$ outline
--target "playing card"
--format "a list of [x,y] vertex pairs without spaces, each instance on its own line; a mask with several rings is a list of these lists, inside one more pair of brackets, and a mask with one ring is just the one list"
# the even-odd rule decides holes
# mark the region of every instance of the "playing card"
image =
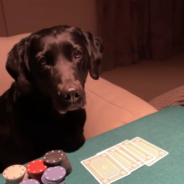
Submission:
[[127,151],[127,149],[126,149],[120,145],[119,144],[115,146],[117,150],[118,149],[120,151],[124,154],[128,156],[132,159],[136,161],[136,164],[137,162],[140,166],[140,167],[146,164],[142,161],[136,156],[131,153],[132,152]]
[[136,162],[140,167],[144,165],[145,165],[145,161],[144,163],[141,159],[138,159],[140,158],[130,152],[119,144],[117,144],[104,150],[96,154],[98,155],[103,153],[106,152],[106,151],[114,148],[119,150],[120,151],[125,155],[126,155],[132,159],[132,160],[136,161]]
[[[111,148],[106,150],[105,153],[107,153],[109,155],[114,159],[123,167],[130,172],[132,172],[136,170],[142,166],[142,165],[137,162],[131,157],[123,152],[121,152],[121,149],[118,149],[118,146],[115,146]],[[119,147],[121,147],[120,145]]]
[[142,161],[146,164],[147,164],[154,160],[155,158],[155,157],[151,155],[151,154],[139,147],[135,144],[127,140],[126,140],[121,143],[119,144],[122,146],[128,151],[139,158]]
[[103,154],[96,155],[85,160],[81,161],[81,162],[86,169],[95,177],[100,184],[109,184],[122,178],[130,174],[130,173],[119,164],[106,153],[101,153]]
[[154,145],[147,141],[142,139],[143,138],[137,137],[132,140],[130,141],[135,144],[139,147],[143,149],[149,153],[153,156],[155,157],[155,159],[148,163],[146,164],[149,166],[153,165],[155,163],[166,156],[166,155],[170,154],[168,152]]

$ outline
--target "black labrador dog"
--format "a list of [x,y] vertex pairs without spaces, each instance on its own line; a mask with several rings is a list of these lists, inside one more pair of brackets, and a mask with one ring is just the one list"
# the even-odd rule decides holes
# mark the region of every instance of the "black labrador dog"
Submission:
[[71,152],[77,150],[84,144],[85,140],[83,133],[83,129],[86,118],[86,115],[84,107],[86,102],[84,88],[88,71],[93,79],[99,79],[98,67],[102,57],[103,48],[101,39],[92,35],[91,33],[85,32],[79,28],[62,25],[38,31],[23,39],[13,47],[9,53],[6,65],[7,72],[16,80],[11,86],[0,98],[0,171],[13,164],[23,164],[41,156],[46,152],[55,149],[61,149],[66,152]]

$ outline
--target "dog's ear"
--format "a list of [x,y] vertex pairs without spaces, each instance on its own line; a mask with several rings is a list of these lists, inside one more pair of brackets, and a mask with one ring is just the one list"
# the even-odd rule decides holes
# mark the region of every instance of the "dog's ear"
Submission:
[[89,70],[90,76],[94,79],[98,79],[99,77],[99,73],[98,69],[102,59],[103,47],[101,38],[97,37],[95,37],[89,32],[84,32],[83,30],[83,33],[85,37],[87,48],[89,55],[90,62],[89,63]]
[[18,92],[25,95],[29,93],[31,89],[31,85],[29,81],[29,73],[28,58],[29,48],[31,37],[32,36],[30,36],[23,39],[13,47],[11,51],[9,52],[8,57],[6,64],[6,68],[9,74],[15,79],[15,83],[16,87],[18,90]]

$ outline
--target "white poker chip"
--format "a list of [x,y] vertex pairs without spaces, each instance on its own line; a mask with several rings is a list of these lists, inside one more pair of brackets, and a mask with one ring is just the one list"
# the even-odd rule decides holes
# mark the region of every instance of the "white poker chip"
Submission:
[[26,179],[27,179],[27,173],[26,168],[22,165],[14,165],[10,166],[4,170],[2,174],[3,176],[6,180],[7,184],[10,183],[18,183]]

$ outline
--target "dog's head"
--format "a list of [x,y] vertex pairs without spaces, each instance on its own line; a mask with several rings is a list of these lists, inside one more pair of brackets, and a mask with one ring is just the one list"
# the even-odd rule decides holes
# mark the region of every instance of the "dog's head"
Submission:
[[23,95],[29,94],[32,90],[36,89],[44,95],[52,100],[55,108],[61,113],[64,113],[68,111],[78,109],[84,107],[85,103],[85,97],[84,86],[88,71],[93,79],[99,79],[98,67],[101,61],[103,48],[101,40],[90,33],[78,28],[67,26],[57,26],[50,28],[41,30],[23,39],[13,47],[9,54],[6,66],[8,73],[14,78],[19,92]]

